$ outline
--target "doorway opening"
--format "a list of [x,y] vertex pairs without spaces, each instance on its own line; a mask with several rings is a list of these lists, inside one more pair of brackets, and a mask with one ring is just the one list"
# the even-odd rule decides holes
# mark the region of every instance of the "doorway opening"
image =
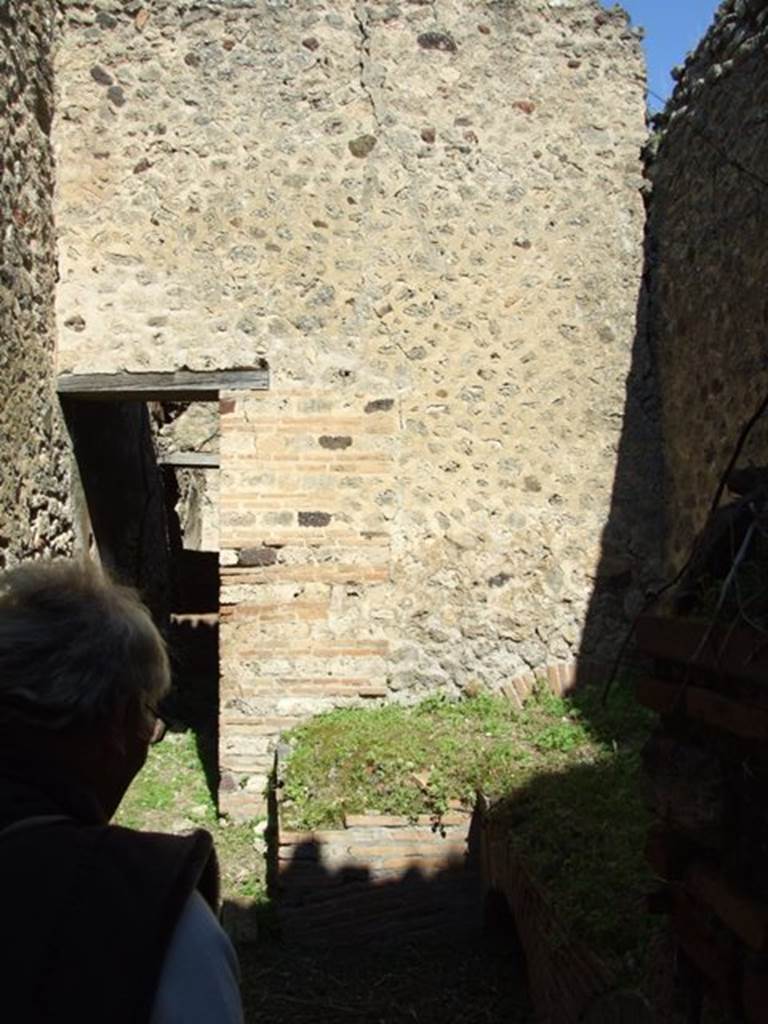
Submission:
[[57,388],[75,456],[77,486],[74,501],[80,548],[104,566],[116,580],[137,588],[169,645],[173,674],[173,690],[163,709],[174,730],[193,730],[211,798],[218,805],[219,607],[218,511],[219,507],[219,391],[224,390],[264,390],[268,385],[268,370],[264,367],[213,372],[127,373],[59,376]]

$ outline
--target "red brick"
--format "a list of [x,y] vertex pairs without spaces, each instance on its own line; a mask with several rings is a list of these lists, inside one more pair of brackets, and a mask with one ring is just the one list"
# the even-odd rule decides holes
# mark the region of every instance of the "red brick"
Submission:
[[712,987],[721,1002],[727,1004],[733,996],[737,974],[738,961],[730,943],[726,944],[707,921],[702,909],[681,891],[677,891],[671,919],[674,931],[684,951]]
[[406,827],[411,824],[410,819],[404,816],[388,815],[381,815],[374,813],[366,813],[364,814],[350,814],[345,816],[345,823],[347,828],[357,828],[376,827],[397,828]]
[[339,829],[332,829],[330,830],[302,831],[281,830],[278,841],[279,847],[295,846],[309,842],[342,844],[346,842],[345,830]]
[[557,696],[561,694],[561,688],[558,670],[556,665],[551,665],[547,667],[546,672],[548,686],[551,692]]

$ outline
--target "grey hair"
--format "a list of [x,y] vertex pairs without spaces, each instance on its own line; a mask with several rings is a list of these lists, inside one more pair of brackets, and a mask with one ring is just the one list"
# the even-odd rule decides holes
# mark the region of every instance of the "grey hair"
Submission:
[[31,724],[56,728],[108,719],[121,700],[133,698],[156,703],[170,688],[170,671],[166,647],[145,606],[133,589],[116,584],[92,564],[63,560],[25,564],[0,575],[0,714],[13,713]]

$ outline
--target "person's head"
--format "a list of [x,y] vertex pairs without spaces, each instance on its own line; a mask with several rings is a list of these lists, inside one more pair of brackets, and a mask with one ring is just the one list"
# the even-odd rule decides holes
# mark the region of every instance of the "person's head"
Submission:
[[133,590],[113,583],[92,564],[65,561],[29,563],[0,575],[0,722],[6,743],[15,739],[34,755],[35,749],[51,758],[77,782],[89,788],[107,817],[112,815],[130,781],[143,764],[156,726],[156,707],[169,688],[170,674],[166,648],[147,610]]

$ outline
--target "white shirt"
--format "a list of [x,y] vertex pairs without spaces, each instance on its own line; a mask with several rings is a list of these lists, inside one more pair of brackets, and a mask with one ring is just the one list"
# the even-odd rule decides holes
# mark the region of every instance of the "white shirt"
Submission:
[[179,919],[166,955],[154,1004],[150,1024],[244,1024],[239,988],[239,968],[234,948],[203,897],[196,890],[189,898]]

